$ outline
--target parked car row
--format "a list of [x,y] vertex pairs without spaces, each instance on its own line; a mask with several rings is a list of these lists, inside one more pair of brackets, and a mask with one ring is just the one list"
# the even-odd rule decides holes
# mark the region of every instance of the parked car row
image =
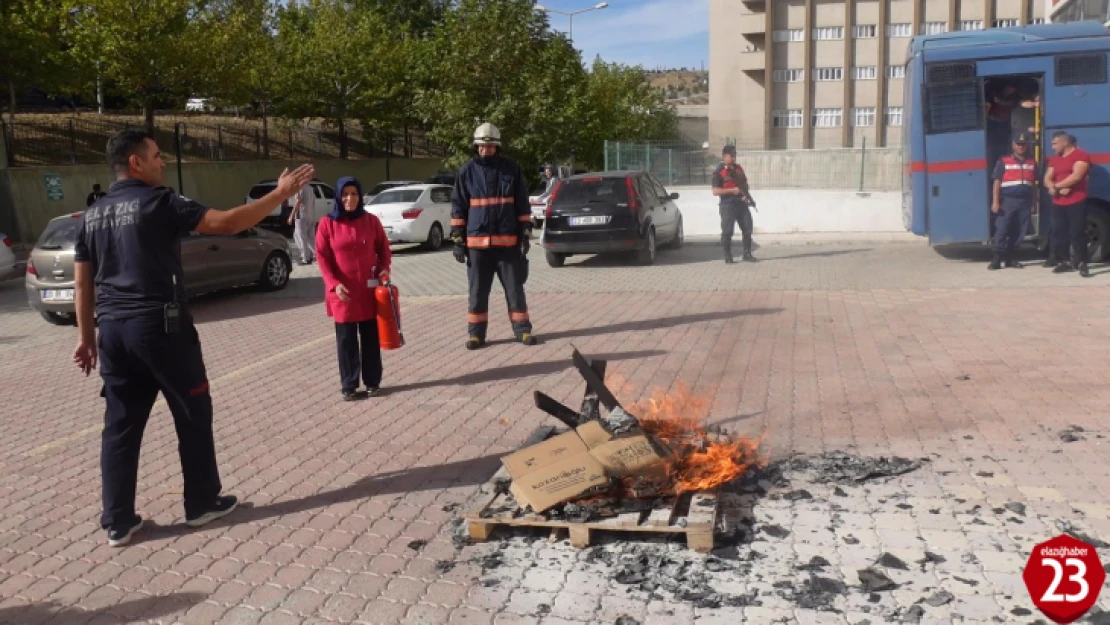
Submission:
[[[181,256],[185,277],[186,292],[191,297],[204,293],[252,284],[267,290],[280,290],[287,286],[292,268],[290,247],[287,239],[279,234],[253,227],[236,235],[206,235],[194,233],[181,241]],[[27,262],[25,287],[29,305],[49,322],[60,326],[75,323],[74,284],[74,249],[82,211],[51,220],[36,243]]]

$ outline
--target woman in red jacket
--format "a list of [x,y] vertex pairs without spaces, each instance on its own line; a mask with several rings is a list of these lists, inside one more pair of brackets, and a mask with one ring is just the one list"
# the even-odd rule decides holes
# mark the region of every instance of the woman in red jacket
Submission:
[[[336,207],[326,218],[320,221],[316,235],[316,247],[320,271],[325,287],[326,313],[335,320],[339,370],[343,400],[351,401],[378,394],[383,371],[377,327],[374,291],[380,280],[385,280],[391,267],[391,254],[389,241],[379,218],[364,211],[362,185],[353,177],[342,177],[336,184]],[[360,373],[367,390],[358,390]]]

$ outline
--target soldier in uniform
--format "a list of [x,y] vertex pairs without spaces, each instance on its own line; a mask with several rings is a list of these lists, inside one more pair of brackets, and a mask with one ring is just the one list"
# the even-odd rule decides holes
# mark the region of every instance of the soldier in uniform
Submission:
[[712,195],[720,197],[720,211],[722,231],[722,242],[726,264],[734,263],[731,246],[735,225],[739,224],[742,232],[743,242],[743,260],[750,262],[757,261],[751,252],[753,223],[750,209],[757,206],[750,195],[749,185],[744,171],[735,161],[736,152],[734,145],[725,145],[722,151],[722,161],[713,172],[712,183]]
[[1024,237],[1029,227],[1038,173],[1036,164],[1029,154],[1029,133],[1016,133],[1012,146],[1012,153],[999,159],[992,174],[993,181],[991,210],[996,216],[992,260],[987,269],[998,270],[1003,266],[1021,268],[1021,263],[1013,259],[1014,253]]

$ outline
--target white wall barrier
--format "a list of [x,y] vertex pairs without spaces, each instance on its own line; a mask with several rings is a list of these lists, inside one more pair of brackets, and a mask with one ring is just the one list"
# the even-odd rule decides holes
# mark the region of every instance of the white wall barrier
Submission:
[[[861,195],[851,191],[753,189],[752,193],[758,204],[758,212],[753,212],[754,228],[755,233],[905,233],[901,212],[901,194],[897,192],[875,192]],[[669,187],[668,191],[680,193],[676,202],[683,215],[686,236],[720,236],[719,198],[714,197],[708,187]]]

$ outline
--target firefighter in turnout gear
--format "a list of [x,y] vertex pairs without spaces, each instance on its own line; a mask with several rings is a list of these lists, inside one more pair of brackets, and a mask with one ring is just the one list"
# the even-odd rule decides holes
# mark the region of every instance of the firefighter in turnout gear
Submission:
[[1012,257],[1029,228],[1038,175],[1036,162],[1028,154],[1029,136],[1025,133],[1017,133],[1014,138],[1011,155],[1000,158],[993,171],[992,200],[991,210],[996,216],[993,249],[993,257],[988,269],[997,270],[1003,266],[1019,268],[1023,265]]
[[537,341],[532,332],[524,289],[526,266],[532,228],[531,208],[526,184],[519,166],[513,161],[500,155],[500,132],[493,124],[483,123],[474,133],[475,156],[458,171],[452,197],[451,232],[456,260],[468,266],[469,297],[467,349],[476,349],[485,345],[488,322],[488,302],[494,276],[498,277],[505,292],[514,335],[524,345],[535,345]]
[[749,262],[757,261],[751,252],[753,223],[751,209],[755,207],[755,203],[751,196],[748,182],[744,171],[735,161],[736,151],[734,145],[725,145],[722,151],[722,163],[717,166],[712,177],[712,194],[720,198],[720,211],[722,231],[722,243],[726,264],[734,263],[731,246],[735,227],[738,222],[742,231],[743,251],[742,260]]

